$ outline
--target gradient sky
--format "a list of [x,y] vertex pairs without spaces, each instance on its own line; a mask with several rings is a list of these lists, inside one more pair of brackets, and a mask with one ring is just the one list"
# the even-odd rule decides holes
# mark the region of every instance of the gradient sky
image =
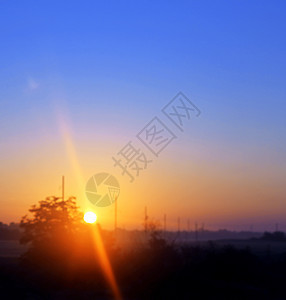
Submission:
[[[31,205],[50,195],[60,195],[61,175],[66,176],[66,195],[76,196],[82,209],[95,211],[104,227],[112,227],[114,206],[99,209],[92,206],[84,196],[84,186],[89,177],[96,173],[105,171],[114,174],[120,182],[121,194],[118,203],[118,225],[127,228],[141,228],[145,205],[151,218],[160,220],[167,214],[168,228],[176,228],[176,219],[181,216],[181,227],[185,228],[188,217],[192,225],[197,221],[210,229],[226,227],[239,230],[246,229],[273,230],[275,222],[286,231],[286,120],[285,116],[286,106],[286,1],[231,1],[222,1],[101,1],[0,1],[0,184],[0,221],[19,221]],[[140,176],[132,185],[120,174],[120,170],[113,167],[112,157],[130,140],[136,141],[135,135],[156,115],[160,116],[160,109],[180,91],[188,96],[202,112],[201,116],[187,124],[183,133],[174,130],[178,137]]]

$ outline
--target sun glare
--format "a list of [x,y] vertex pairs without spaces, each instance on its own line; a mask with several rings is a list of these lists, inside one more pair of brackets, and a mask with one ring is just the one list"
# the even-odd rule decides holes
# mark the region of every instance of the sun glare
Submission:
[[84,220],[86,223],[90,223],[91,224],[96,222],[97,218],[96,214],[92,212],[86,212],[84,215]]

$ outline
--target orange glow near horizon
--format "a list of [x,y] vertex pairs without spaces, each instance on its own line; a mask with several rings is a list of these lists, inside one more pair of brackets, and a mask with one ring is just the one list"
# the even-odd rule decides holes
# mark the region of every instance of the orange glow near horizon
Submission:
[[[69,118],[68,106],[60,102],[55,107],[56,131],[47,131],[46,136],[34,142],[29,136],[21,137],[21,152],[15,141],[3,145],[5,153],[1,162],[1,192],[2,196],[0,221],[5,223],[18,222],[21,216],[25,215],[30,206],[50,195],[61,195],[60,184],[62,174],[66,177],[65,190],[66,196],[75,196],[81,211],[93,211],[95,207],[85,196],[85,182],[94,173],[105,171],[115,176],[120,183],[120,196],[118,200],[118,227],[128,229],[143,229],[144,207],[148,206],[148,215],[162,224],[164,213],[168,216],[167,230],[177,230],[177,217],[182,219],[182,230],[187,228],[187,220],[190,220],[193,230],[195,222],[204,223],[208,229],[231,228],[238,230],[242,228],[249,228],[249,224],[253,224],[257,230],[265,231],[270,229],[274,222],[282,223],[286,211],[284,198],[285,192],[285,166],[277,162],[272,163],[267,159],[272,153],[267,151],[263,154],[249,152],[249,159],[238,156],[232,146],[223,145],[230,148],[230,153],[220,152],[220,148],[214,142],[206,142],[206,146],[196,142],[190,148],[188,143],[185,148],[175,144],[147,169],[142,171],[134,183],[130,184],[128,177],[122,175],[121,169],[113,166],[112,156],[124,143],[125,137],[113,135],[111,131],[98,130],[91,134],[87,127],[85,132],[86,136],[79,136],[78,124],[73,125],[72,118]],[[100,216],[100,224],[106,229],[113,229],[114,219],[114,205],[106,207],[96,207],[96,213]],[[17,190],[13,187],[17,181]],[[212,155],[208,153],[212,148]]]

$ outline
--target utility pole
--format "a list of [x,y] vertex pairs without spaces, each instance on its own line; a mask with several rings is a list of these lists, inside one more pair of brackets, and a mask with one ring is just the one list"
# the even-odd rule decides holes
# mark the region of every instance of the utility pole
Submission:
[[114,230],[116,233],[117,227],[117,197],[115,197],[115,213],[114,226]]
[[198,225],[196,221],[195,224],[195,240],[198,241]]
[[145,206],[145,212],[144,223],[145,235],[147,232],[147,222],[148,218],[147,211],[147,206]]
[[188,217],[187,224],[187,230],[185,234],[185,239],[188,240],[189,240],[190,236],[190,221]]
[[64,176],[62,176],[62,199],[64,202],[64,188],[65,180]]
[[202,223],[201,232],[201,237],[204,238],[204,229],[205,225],[206,224]]
[[166,235],[166,214],[164,214],[164,235]]

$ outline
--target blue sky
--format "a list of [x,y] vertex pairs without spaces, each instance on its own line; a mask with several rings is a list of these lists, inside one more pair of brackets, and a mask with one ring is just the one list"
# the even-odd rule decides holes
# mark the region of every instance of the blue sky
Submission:
[[[226,116],[229,109],[232,121],[240,122],[239,116],[243,110],[247,112],[245,118],[249,121],[269,117],[275,122],[280,119],[285,96],[285,17],[286,5],[284,1],[250,1],[246,4],[239,1],[193,1],[171,2],[159,1],[155,3],[146,1],[138,3],[123,1],[105,3],[70,1],[44,1],[40,4],[36,1],[16,1],[12,3],[4,2],[0,3],[1,47],[1,98],[15,97],[13,102],[8,100],[11,106],[18,106],[21,101],[15,86],[24,89],[28,78],[45,83],[46,93],[56,88],[55,85],[61,85],[68,95],[73,95],[70,101],[93,102],[94,93],[99,90],[116,106],[133,104],[135,100],[128,96],[146,91],[144,106],[152,107],[157,95],[162,95],[168,99],[179,90],[206,99],[204,110],[213,110],[222,111]],[[238,116],[233,120],[232,110],[238,111]],[[143,101],[136,101],[141,107]],[[105,105],[103,100],[99,105]]]

